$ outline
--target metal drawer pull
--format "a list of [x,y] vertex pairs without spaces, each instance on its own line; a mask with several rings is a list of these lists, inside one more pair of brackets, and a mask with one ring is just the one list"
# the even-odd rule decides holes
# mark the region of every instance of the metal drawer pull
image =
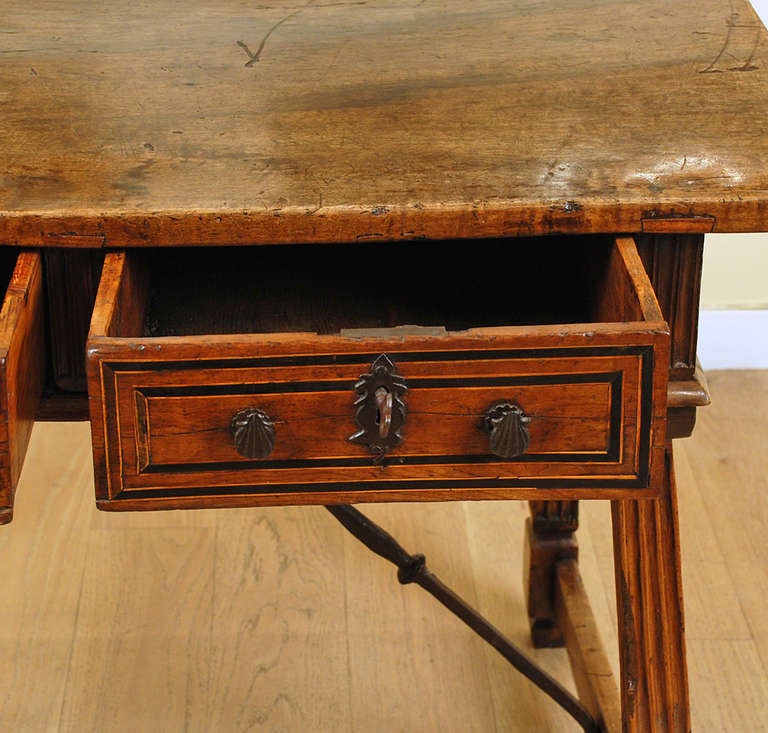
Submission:
[[355,391],[358,396],[354,404],[355,410],[354,418],[359,430],[348,438],[351,442],[366,445],[374,455],[374,462],[378,463],[382,461],[389,450],[401,444],[404,440],[400,430],[406,416],[406,407],[403,400],[407,387],[402,377],[396,373],[393,361],[385,354],[381,354],[372,364],[369,372],[360,376],[355,386]]
[[517,404],[507,401],[502,401],[490,406],[483,417],[483,427],[489,434],[489,441],[491,452],[496,455],[503,458],[514,458],[524,454],[528,447],[530,439],[530,434],[527,426],[531,420]]
[[234,440],[234,447],[241,456],[251,459],[265,458],[270,455],[274,447],[276,434],[273,421],[267,414],[256,408],[246,408],[238,411],[232,416],[230,423],[230,430]]

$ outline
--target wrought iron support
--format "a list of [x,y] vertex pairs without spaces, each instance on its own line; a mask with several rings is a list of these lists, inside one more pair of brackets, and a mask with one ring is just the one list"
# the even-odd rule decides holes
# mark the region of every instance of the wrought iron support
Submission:
[[411,555],[388,533],[355,508],[346,504],[325,507],[349,532],[375,553],[398,567],[397,577],[401,584],[416,583],[428,592],[495,649],[516,669],[557,703],[576,720],[586,733],[599,733],[600,726],[578,699],[541,668],[481,615],[427,569],[425,556],[421,554]]

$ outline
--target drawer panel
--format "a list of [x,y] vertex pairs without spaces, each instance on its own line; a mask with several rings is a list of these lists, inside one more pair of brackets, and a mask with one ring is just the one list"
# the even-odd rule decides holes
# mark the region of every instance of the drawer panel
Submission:
[[18,253],[12,250],[0,250],[0,275],[5,286],[3,303],[0,312],[0,524],[11,522],[13,514],[14,496],[43,386],[45,370],[45,344],[41,261],[39,253],[30,251]]
[[[668,334],[630,239],[608,248],[605,276],[592,312],[606,321],[548,325],[483,326],[460,330],[387,327],[326,334],[300,332],[158,335],[157,321],[146,317],[158,300],[140,254],[116,253],[107,256],[89,342],[89,374],[98,500],[103,509],[129,509],[348,501],[543,497],[543,493],[574,496],[652,495],[656,490],[657,459],[663,449]],[[350,438],[360,427],[355,420],[356,383],[384,353],[407,386],[402,441],[383,456]],[[486,412],[499,401],[516,404],[525,414],[528,444],[521,455],[502,457],[491,449]],[[243,456],[237,449],[231,426],[233,415],[250,407],[269,417],[274,430],[274,445],[265,457]]]
[[[230,384],[208,383],[196,389],[178,388],[171,383],[158,387],[138,386],[132,376],[116,375],[124,409],[130,410],[135,399],[137,463],[140,471],[159,471],[161,467],[245,463],[250,461],[236,453],[229,427],[231,417],[243,407],[255,407],[273,418],[279,436],[269,457],[270,463],[294,460],[355,459],[361,455],[360,447],[344,439],[355,430],[351,421],[354,378],[324,383],[308,382],[296,387],[295,383],[275,382],[266,391],[253,387],[243,391]],[[437,372],[434,378],[407,380],[410,392],[407,402],[407,426],[402,430],[406,438],[397,452],[397,462],[417,456],[463,455],[485,457],[488,452],[488,437],[481,428],[483,412],[503,395],[510,393],[534,421],[525,460],[540,460],[534,457],[561,455],[615,455],[621,434],[622,396],[622,372],[547,375],[523,374],[488,380],[477,378],[448,379]],[[406,375],[409,354],[398,354]],[[248,384],[249,374],[245,369],[241,379]],[[432,386],[436,378],[442,386]]]

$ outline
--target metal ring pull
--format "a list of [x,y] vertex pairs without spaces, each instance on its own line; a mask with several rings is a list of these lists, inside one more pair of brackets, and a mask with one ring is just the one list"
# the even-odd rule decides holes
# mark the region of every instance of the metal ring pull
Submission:
[[378,413],[379,433],[379,437],[383,439],[387,438],[389,434],[392,420],[393,395],[386,387],[379,387],[375,393],[375,400]]

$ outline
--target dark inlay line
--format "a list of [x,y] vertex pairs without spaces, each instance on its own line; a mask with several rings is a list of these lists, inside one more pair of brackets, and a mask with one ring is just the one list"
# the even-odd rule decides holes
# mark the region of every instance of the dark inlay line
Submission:
[[[153,464],[142,470],[140,474],[162,474],[199,473],[219,471],[236,471],[260,469],[265,470],[274,470],[305,468],[344,468],[367,467],[372,466],[372,460],[370,456],[362,458],[301,459],[249,461],[245,460],[202,463]],[[530,464],[547,463],[617,463],[617,458],[608,453],[582,453],[574,452],[553,454],[526,454],[513,459],[505,459],[490,455],[436,455],[392,456],[383,464],[386,466],[459,465],[483,464],[505,464],[526,463]]]
[[641,360],[641,399],[640,436],[638,454],[639,477],[647,484],[649,479],[651,440],[651,429],[653,406],[653,392],[655,357],[654,351],[651,349]]
[[[368,353],[291,356],[221,358],[169,361],[115,361],[105,360],[103,364],[114,370],[135,371],[148,371],[210,369],[255,368],[289,366],[368,365],[382,353],[378,351]],[[388,352],[395,364],[424,361],[479,361],[558,358],[621,355],[644,355],[652,346],[569,347],[498,350],[484,350],[480,348],[472,350],[440,351]]]
[[[558,375],[541,375],[540,379],[531,377],[509,378],[487,378],[444,380],[411,380],[411,386],[479,386],[489,384],[493,386],[517,386],[530,384],[607,383],[611,385],[608,449],[605,453],[574,452],[551,454],[526,454],[513,459],[518,463],[562,463],[575,462],[598,463],[616,463],[620,460],[622,399],[622,372],[567,375],[567,379],[553,378]],[[197,473],[211,471],[232,471],[248,469],[277,469],[335,467],[362,467],[370,465],[370,458],[297,459],[278,461],[221,461],[201,463],[154,463],[141,468],[139,474],[178,473]],[[216,390],[206,386],[195,387],[144,388],[140,392],[145,396],[203,396],[227,394],[266,394],[283,392],[274,385],[259,385],[232,385],[235,389],[231,390],[225,385]],[[509,459],[502,459],[492,455],[462,455],[436,455],[390,456],[388,463],[402,465],[425,465],[509,463]],[[324,391],[338,386],[336,382],[324,383],[311,383],[312,391]],[[297,387],[286,391],[306,391],[297,383],[286,387]]]
[[420,491],[426,489],[483,489],[492,490],[508,488],[549,489],[602,489],[625,489],[647,488],[647,484],[637,478],[597,479],[506,479],[438,480],[368,481],[323,483],[271,484],[263,486],[226,486],[125,490],[113,497],[112,501],[143,499],[198,497],[236,495],[269,495],[300,492],[324,494],[338,492],[358,493],[368,491]]
[[[185,386],[136,387],[145,397],[166,397],[269,394],[338,391],[348,391],[352,394],[353,382],[347,379],[333,380],[289,382],[273,382],[257,384],[212,384]],[[485,386],[493,387],[604,383],[614,384],[621,379],[621,372],[605,372],[598,373],[526,375],[516,376],[451,378],[447,377],[419,377],[405,380],[409,388],[461,388]]]

